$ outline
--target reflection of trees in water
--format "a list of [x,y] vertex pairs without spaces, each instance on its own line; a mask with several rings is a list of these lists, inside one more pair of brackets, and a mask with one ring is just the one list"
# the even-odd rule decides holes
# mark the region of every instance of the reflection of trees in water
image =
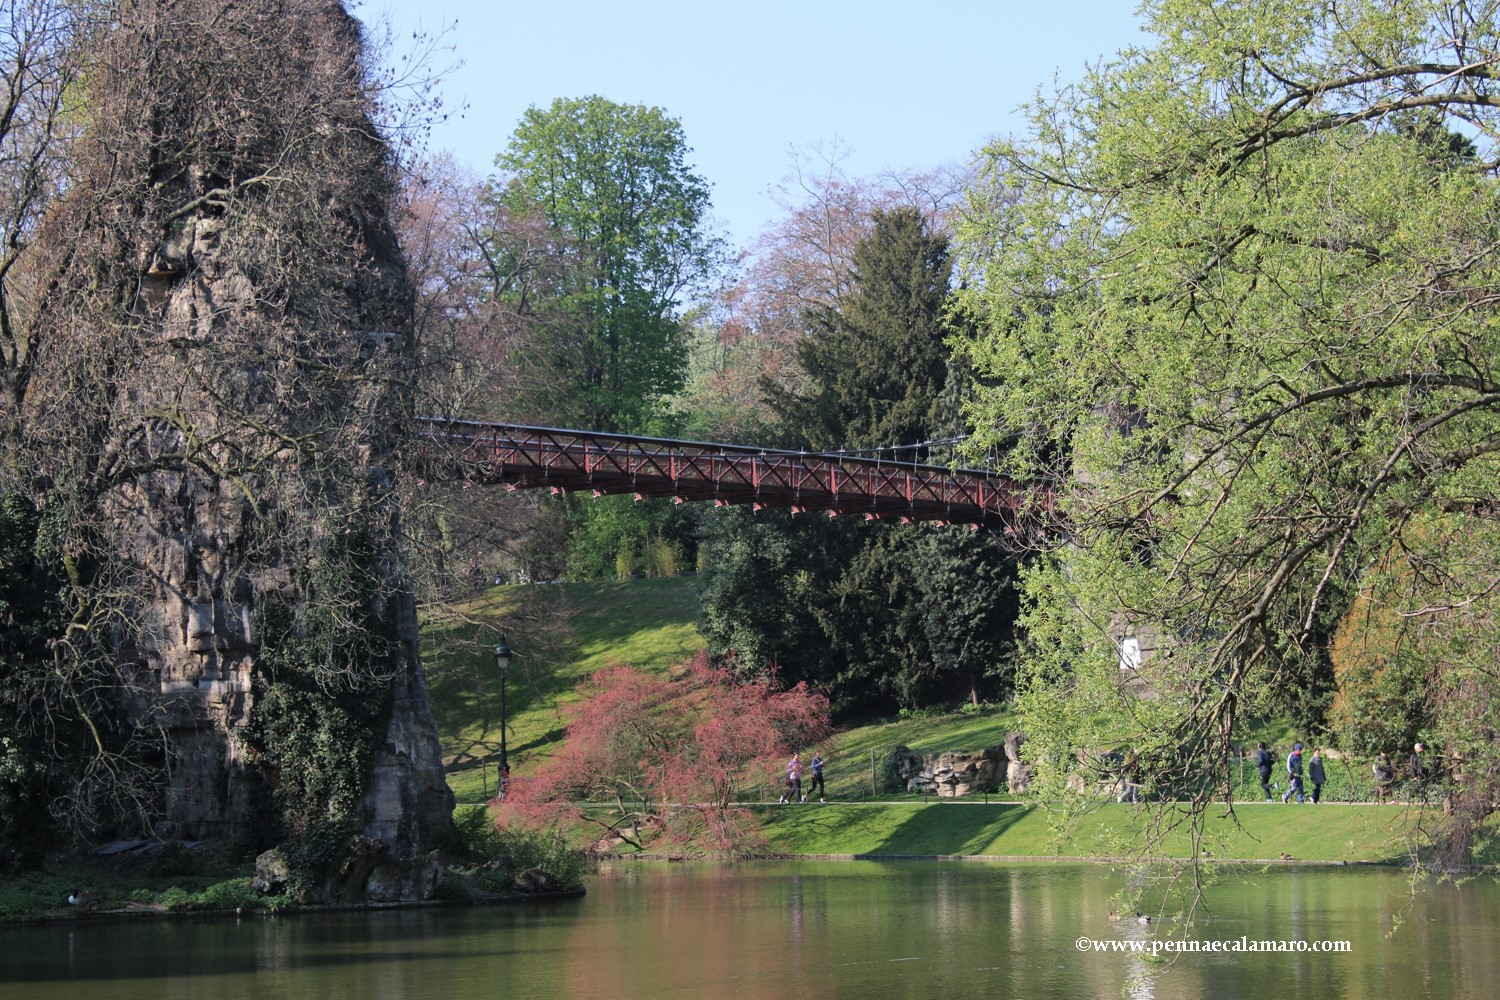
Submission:
[[[187,995],[209,976],[223,995],[319,993],[379,997],[535,995],[548,997],[731,996],[748,998],[853,997],[863,1000],[970,996],[1103,997],[1122,995],[1178,1000],[1203,996],[1388,995],[1391,983],[1419,982],[1434,996],[1483,996],[1500,976],[1500,953],[1490,945],[1500,924],[1500,886],[1493,881],[1411,887],[1405,873],[1388,869],[1257,871],[1210,886],[1193,940],[1351,940],[1350,954],[1283,953],[1185,954],[1167,965],[1126,954],[1080,953],[1075,940],[1120,941],[1172,938],[1175,926],[1107,920],[1125,873],[1098,866],[896,862],[625,863],[606,864],[585,898],[523,907],[309,916],[293,920],[11,928],[0,972],[25,995],[46,995],[51,982],[109,979],[126,995]],[[964,917],[943,926],[939,910]]]

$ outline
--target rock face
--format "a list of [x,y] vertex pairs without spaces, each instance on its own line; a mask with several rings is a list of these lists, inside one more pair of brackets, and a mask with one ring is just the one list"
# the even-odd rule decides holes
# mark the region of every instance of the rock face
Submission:
[[1003,763],[1003,748],[997,746],[973,753],[945,752],[934,756],[922,775],[915,777],[908,786],[911,790],[935,792],[939,797],[960,797],[975,792],[994,791],[997,786],[996,777]]
[[965,752],[949,751],[920,758],[912,754],[897,763],[897,774],[905,783],[908,791],[947,797],[960,797],[978,792],[996,791],[1004,774],[1009,792],[1018,793],[1025,790],[1030,776],[1030,768],[1019,760],[1019,745],[1025,739],[1021,733],[1007,733],[1006,742],[979,751]]
[[[360,787],[339,807],[403,859],[452,817],[436,731],[427,703],[414,602],[401,559],[394,468],[411,404],[411,291],[387,211],[393,189],[389,153],[373,127],[358,25],[336,0],[141,0],[102,45],[93,123],[83,133],[79,195],[57,218],[92,211],[98,220],[62,274],[52,343],[51,394],[38,390],[32,438],[47,448],[49,481],[82,483],[102,556],[88,584],[109,613],[106,655],[134,685],[127,711],[160,777],[146,808],[160,837],[233,838],[252,831],[252,808],[313,764],[291,756],[256,761],[247,729],[270,682],[302,670],[313,716],[334,699],[390,699]],[[79,327],[92,335],[68,358],[68,338]]]
[[393,682],[393,705],[385,739],[377,752],[364,801],[366,833],[396,846],[402,854],[424,843],[431,831],[448,826],[451,821],[454,798],[446,783],[436,725],[429,708],[418,645],[419,634],[415,606],[409,592],[403,592],[398,626],[404,649],[403,668]]
[[1025,736],[1022,732],[1013,731],[1006,734],[1004,745],[1005,753],[1008,761],[1007,768],[1007,789],[1013,794],[1024,792],[1029,786],[1032,770],[1031,766],[1021,761],[1020,746],[1025,740]]
[[[242,381],[241,393],[200,400],[199,421],[277,456],[251,479],[205,475],[191,469],[146,480],[119,518],[136,523],[137,554],[157,585],[149,612],[158,624],[142,659],[160,680],[165,725],[177,750],[163,811],[172,830],[183,837],[232,836],[242,833],[254,783],[245,779],[243,729],[255,697],[257,660],[270,652],[263,644],[303,637],[309,605],[321,601],[363,601],[366,628],[384,627],[389,642],[353,648],[336,668],[387,682],[393,699],[384,738],[375,749],[360,815],[366,833],[407,855],[452,814],[435,727],[427,705],[415,608],[399,560],[390,467],[394,434],[409,405],[400,377],[409,369],[407,340],[387,331],[409,327],[411,293],[385,210],[384,149],[343,133],[368,127],[356,98],[306,126],[308,139],[329,138],[328,156],[343,154],[349,177],[305,178],[308,193],[328,206],[324,216],[302,229],[311,245],[288,249],[322,257],[302,273],[259,277],[249,265],[277,245],[257,246],[257,225],[276,225],[282,207],[248,198],[242,217],[202,211],[179,240],[164,239],[150,255],[159,280],[153,310],[162,340],[195,343],[236,357],[212,374]],[[293,4],[314,50],[322,48],[323,89],[346,87],[358,31],[337,2]],[[346,560],[347,569],[374,582],[339,589],[318,579],[317,560],[336,543],[338,532],[359,537],[366,550]],[[270,447],[254,429],[266,426],[305,434],[323,467],[310,470],[299,456]],[[289,609],[296,625],[278,635],[255,635],[268,600]],[[299,356],[337,369],[343,378],[319,381],[284,367]],[[217,164],[200,161],[185,182],[198,189],[226,183]],[[228,21],[251,30],[287,13],[279,3],[262,3],[257,17]],[[176,393],[196,381],[190,353],[180,370],[161,381]],[[350,512],[295,510],[300,504],[347,506]]]

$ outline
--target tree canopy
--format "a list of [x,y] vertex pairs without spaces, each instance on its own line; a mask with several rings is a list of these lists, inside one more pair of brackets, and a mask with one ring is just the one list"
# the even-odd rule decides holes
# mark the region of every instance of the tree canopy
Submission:
[[[972,407],[976,448],[1011,444],[1010,471],[1055,480],[1074,542],[1029,578],[1034,667],[1026,702],[1031,748],[1062,777],[1078,748],[1154,747],[1161,783],[1211,775],[1193,789],[1200,806],[1223,787],[1233,724],[1249,711],[1299,703],[1327,676],[1329,640],[1357,593],[1378,597],[1391,622],[1439,668],[1425,674],[1419,714],[1404,727],[1471,759],[1470,772],[1495,777],[1495,594],[1500,565],[1492,538],[1500,437],[1495,281],[1500,274],[1496,152],[1500,152],[1500,22],[1494,2],[1447,0],[1342,4],[1152,0],[1142,10],[1155,45],[1127,50],[1071,87],[1032,104],[1030,135],[986,147],[985,180],[962,234],[963,306],[980,328],[964,346],[981,384]],[[1125,695],[1117,642],[1131,633],[1154,651],[1139,671],[1155,698]]]
[[529,108],[496,164],[502,171],[491,197],[517,214],[538,213],[576,258],[577,270],[551,293],[564,299],[576,329],[565,342],[553,337],[534,345],[526,361],[554,373],[548,396],[559,417],[593,430],[639,431],[657,406],[684,384],[687,354],[677,314],[683,294],[713,273],[720,255],[719,241],[708,230],[709,186],[687,163],[688,149],[679,123],[659,108],[616,104],[596,95],[578,99],[558,99],[547,109]]
[[868,231],[854,251],[848,292],[839,304],[813,306],[805,316],[810,329],[794,350],[797,360],[812,385],[806,393],[791,392],[770,379],[762,380],[763,392],[808,446],[820,449],[919,444],[957,416],[956,409],[945,417],[941,409],[950,375],[946,309],[951,268],[946,237],[931,233],[920,214],[910,207],[874,211]]
[[[1003,651],[1014,627],[1014,556],[993,539],[958,535],[953,528],[885,525],[764,516],[719,518],[709,528],[710,570],[704,588],[704,631],[715,650],[734,652],[739,668],[753,671],[778,666],[788,677],[826,684],[839,711],[851,714],[969,699],[973,704],[1007,691]],[[788,443],[822,449],[903,445],[895,460],[929,459],[929,440],[951,431],[963,372],[949,361],[947,309],[950,271],[946,238],[932,232],[916,209],[904,207],[873,211],[867,231],[852,253],[852,270],[837,305],[815,307],[806,313],[807,333],[796,349],[809,389],[796,394],[770,378],[761,381],[769,402],[780,414],[780,431]]]

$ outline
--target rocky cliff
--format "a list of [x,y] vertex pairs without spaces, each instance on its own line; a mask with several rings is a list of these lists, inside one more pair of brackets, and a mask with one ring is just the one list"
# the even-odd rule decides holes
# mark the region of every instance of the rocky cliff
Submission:
[[127,816],[117,789],[94,783],[116,814],[96,826],[146,825],[163,837],[236,837],[343,817],[407,853],[450,818],[452,803],[425,694],[415,609],[402,564],[394,466],[409,413],[411,290],[387,214],[392,188],[390,155],[372,122],[379,96],[363,66],[359,26],[335,0],[130,0],[98,40],[74,189],[42,234],[54,280],[43,303],[46,354],[28,403],[27,444],[51,510],[70,509],[66,543],[75,553],[73,582],[91,620],[74,656],[115,671],[120,715],[110,765],[136,775]]

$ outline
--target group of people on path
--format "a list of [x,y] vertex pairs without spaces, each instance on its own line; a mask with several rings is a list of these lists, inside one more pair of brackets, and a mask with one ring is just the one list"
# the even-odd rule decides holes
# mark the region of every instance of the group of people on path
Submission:
[[[1305,793],[1304,780],[1310,780],[1313,785],[1310,802],[1316,804],[1320,803],[1322,786],[1326,783],[1326,772],[1321,748],[1314,748],[1309,759],[1304,763],[1302,742],[1296,742],[1285,763],[1289,783],[1280,800],[1286,804],[1294,794],[1298,804],[1309,801]],[[1258,743],[1256,764],[1266,801],[1273,801],[1271,778],[1276,760],[1263,741]]]
[[819,752],[814,749],[810,761],[811,780],[806,794],[803,793],[802,780],[805,768],[799,752],[793,754],[787,765],[787,774],[785,790],[779,799],[779,803],[798,802],[806,802],[810,796],[816,794],[819,802],[826,802],[826,788],[824,784],[824,761]]
[[[1321,748],[1314,748],[1310,758],[1303,764],[1303,743],[1296,742],[1285,763],[1289,786],[1280,798],[1286,804],[1294,795],[1299,804],[1306,801],[1304,780],[1311,781],[1313,786],[1310,801],[1315,804],[1320,802],[1322,785],[1327,781]],[[1396,782],[1395,769],[1388,754],[1380,751],[1372,764],[1376,787],[1377,803],[1387,801]],[[1266,801],[1273,801],[1271,778],[1275,765],[1275,758],[1263,741],[1257,744],[1256,764]],[[1416,742],[1409,763],[1409,778],[1416,782],[1419,789],[1424,789],[1430,776],[1423,757],[1425,750],[1424,744]]]

